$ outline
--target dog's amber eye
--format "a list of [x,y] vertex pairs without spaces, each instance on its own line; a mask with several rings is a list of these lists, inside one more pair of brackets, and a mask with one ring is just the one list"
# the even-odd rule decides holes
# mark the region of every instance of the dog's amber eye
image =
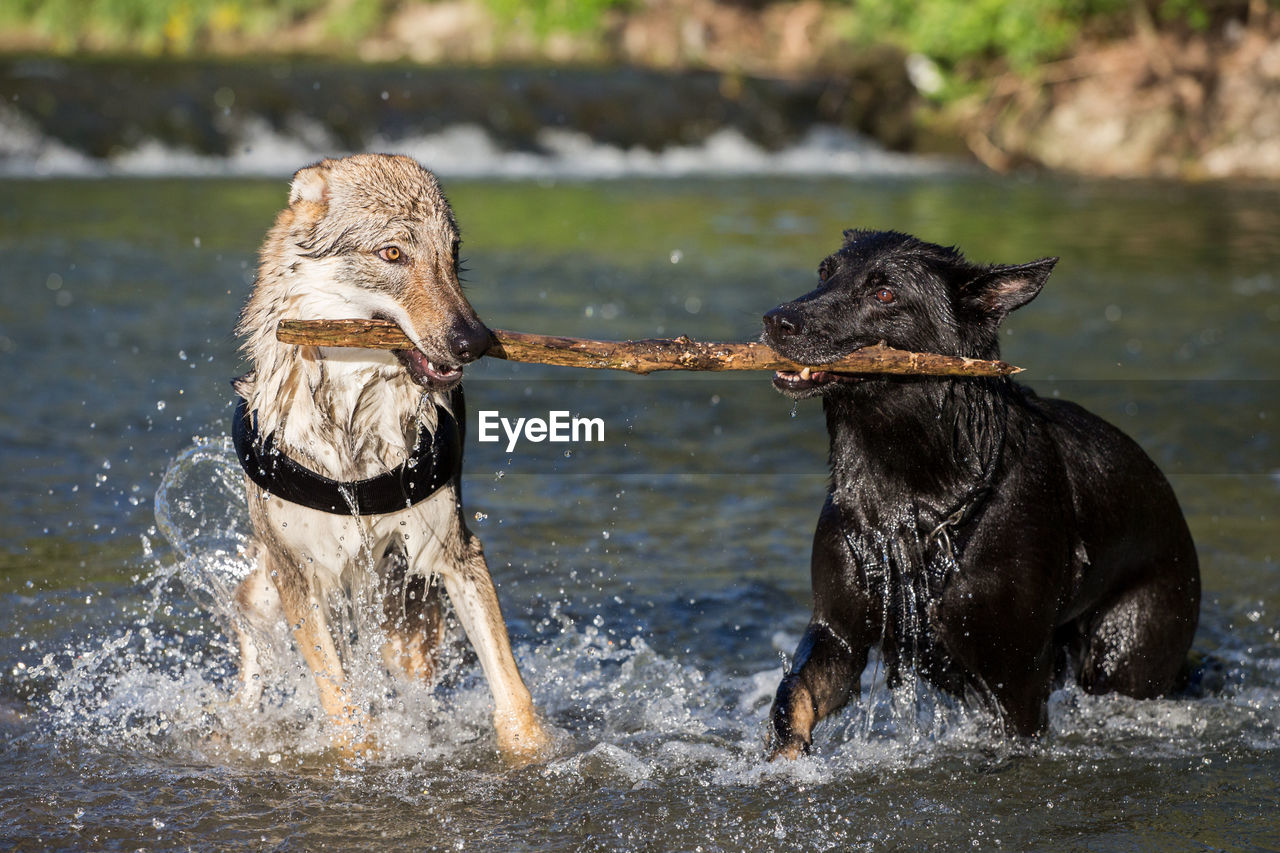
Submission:
[[401,249],[395,246],[388,246],[376,251],[377,256],[383,260],[390,263],[398,263],[404,260],[404,255]]
[[895,301],[896,297],[892,290],[885,288],[881,288],[875,292],[875,297],[881,304],[889,304]]

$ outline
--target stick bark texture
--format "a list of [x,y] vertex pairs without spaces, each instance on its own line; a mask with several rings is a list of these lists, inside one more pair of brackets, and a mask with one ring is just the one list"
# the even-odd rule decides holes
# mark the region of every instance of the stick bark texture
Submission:
[[[485,355],[511,361],[599,369],[611,369],[643,374],[665,370],[723,371],[734,370],[800,371],[807,366],[813,370],[904,375],[1001,376],[1021,372],[1021,368],[1002,362],[900,350],[879,344],[854,351],[838,361],[816,365],[804,365],[785,359],[763,343],[730,343],[696,342],[686,337],[615,342],[508,331],[492,330],[493,343]],[[317,321],[281,320],[277,329],[277,339],[285,343],[308,346],[353,347],[395,350],[414,346],[396,324],[388,321],[350,319]]]

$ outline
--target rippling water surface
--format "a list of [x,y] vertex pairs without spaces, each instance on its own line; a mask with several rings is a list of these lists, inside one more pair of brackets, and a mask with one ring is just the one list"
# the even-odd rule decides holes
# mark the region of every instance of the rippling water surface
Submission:
[[[356,679],[384,750],[365,765],[343,764],[327,752],[310,675],[295,665],[273,673],[263,712],[250,715],[229,703],[236,676],[224,598],[247,527],[227,435],[231,377],[241,371],[230,330],[251,280],[255,248],[287,194],[283,180],[0,181],[0,348],[7,402],[0,410],[0,758],[0,839],[34,848],[689,849],[1269,849],[1277,844],[1280,785],[1280,573],[1276,566],[1280,486],[1276,337],[1280,329],[1280,207],[1271,188],[1003,180],[944,174],[925,177],[582,182],[447,181],[463,230],[471,301],[493,327],[599,337],[755,338],[761,312],[812,287],[816,264],[851,226],[905,229],[991,262],[1063,257],[1043,295],[1009,320],[1004,353],[1042,393],[1076,398],[1131,432],[1170,474],[1200,547],[1206,598],[1194,652],[1217,663],[1220,685],[1207,697],[1143,701],[1055,692],[1048,735],[1029,743],[1002,740],[984,717],[915,683],[889,691],[873,666],[864,676],[864,699],[820,726],[813,755],[789,765],[762,762],[763,725],[772,693],[808,615],[808,547],[824,489],[825,436],[818,403],[793,404],[772,392],[766,375],[626,376],[486,362],[468,370],[467,514],[484,540],[523,672],[560,745],[547,763],[511,770],[496,757],[486,687],[458,627],[452,626],[444,676],[432,687],[403,685],[372,671]],[[557,408],[606,420],[603,445],[521,445],[512,452],[473,440],[478,409],[531,418]]]

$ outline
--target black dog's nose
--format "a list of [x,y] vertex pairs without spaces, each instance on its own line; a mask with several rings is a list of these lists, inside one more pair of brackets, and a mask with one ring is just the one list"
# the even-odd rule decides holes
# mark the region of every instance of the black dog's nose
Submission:
[[763,316],[764,325],[768,333],[775,338],[784,338],[800,334],[803,330],[803,318],[793,309],[784,305],[773,309]]
[[448,342],[451,353],[463,364],[469,363],[481,357],[488,349],[492,341],[491,333],[483,324],[477,321],[466,323],[459,323],[453,326],[448,337]]

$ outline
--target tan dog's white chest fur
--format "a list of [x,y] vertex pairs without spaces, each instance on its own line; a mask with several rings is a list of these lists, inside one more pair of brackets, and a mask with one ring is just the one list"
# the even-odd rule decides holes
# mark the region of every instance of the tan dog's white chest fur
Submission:
[[[464,365],[481,355],[489,335],[460,291],[457,276],[458,231],[450,208],[433,176],[411,159],[384,155],[359,155],[302,169],[293,180],[288,208],[280,214],[262,249],[258,281],[237,326],[254,369],[237,387],[256,417],[257,435],[312,472],[344,483],[391,472],[410,456],[420,431],[430,435],[437,427],[436,406],[447,407]],[[256,567],[237,592],[237,603],[251,624],[285,619],[315,679],[338,745],[353,752],[363,750],[360,710],[346,690],[343,665],[328,626],[328,600],[354,590],[353,601],[381,600],[386,665],[414,677],[431,678],[440,626],[439,578],[478,657],[495,699],[494,721],[500,747],[511,758],[524,761],[543,752],[550,742],[517,669],[481,545],[464,524],[455,475],[431,496],[407,508],[373,516],[314,509],[269,494],[246,477],[249,509],[255,535]],[[279,319],[377,318],[393,319],[416,346],[401,352],[295,347],[274,340]],[[242,701],[257,704],[261,665],[251,632],[240,630]],[[399,566],[402,578],[382,576]]]

